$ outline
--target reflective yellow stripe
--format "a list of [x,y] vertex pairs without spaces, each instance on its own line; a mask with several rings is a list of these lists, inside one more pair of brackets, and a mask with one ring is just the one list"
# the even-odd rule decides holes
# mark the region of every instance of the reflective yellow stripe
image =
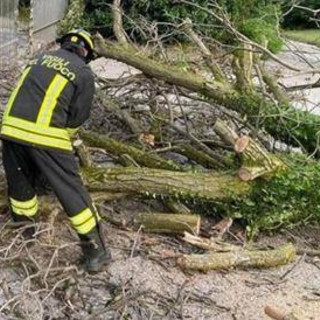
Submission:
[[64,77],[59,74],[57,74],[53,79],[49,86],[47,90],[41,106],[40,109],[36,122],[41,126],[48,127],[50,124],[52,116],[53,111],[57,104],[57,100],[63,90],[68,82],[68,80]]
[[7,117],[9,118],[3,120],[3,125],[6,125],[22,129],[33,132],[39,135],[47,136],[51,138],[62,139],[60,140],[70,141],[70,139],[67,131],[65,128],[45,127],[39,125],[33,122],[24,119],[18,118],[11,116]]
[[38,203],[36,195],[35,197],[30,200],[26,201],[18,201],[12,198],[10,198],[10,201],[12,210],[15,214],[22,215],[30,217],[36,215],[36,214],[38,211]]
[[[5,121],[7,122],[2,125],[1,134],[5,136],[10,137],[26,142],[33,144],[44,146],[52,147],[65,150],[72,151],[72,145],[70,141],[63,140],[57,137],[44,136],[42,130],[37,131],[33,132],[26,131],[25,128],[14,127],[10,125],[10,121]],[[47,128],[50,129],[52,128]]]
[[3,117],[5,118],[10,112],[14,101],[26,77],[30,71],[31,67],[29,67],[25,69],[20,78],[16,87],[12,93],[10,97]]
[[88,43],[89,44],[91,49],[93,49],[94,45],[90,37],[84,32],[79,32],[81,33],[77,33],[84,38]]
[[82,211],[74,216],[70,218],[71,221],[74,226],[80,225],[86,221],[91,217],[93,217],[93,214],[89,208],[87,208]]
[[96,219],[93,214],[92,211],[88,208],[87,208],[76,215],[70,218],[72,224],[76,231],[80,234],[85,234],[91,231],[96,225]]
[[79,226],[74,226],[75,230],[80,234],[86,234],[90,232],[96,225],[96,221],[94,217],[93,217],[81,225]]
[[92,40],[89,34],[85,31],[79,31],[78,29],[74,29],[67,33],[69,34],[73,34],[81,36],[87,41],[91,48],[92,50],[94,46],[94,45]]
[[37,198],[35,195],[31,200],[25,201],[19,201],[12,198],[10,198],[10,203],[15,206],[20,208],[25,209],[32,207],[36,204],[37,204]]
[[67,79],[60,75],[56,75],[49,86],[41,106],[37,121],[36,123],[23,119],[11,116],[10,115],[11,109],[17,94],[31,68],[31,67],[26,69],[21,77],[17,86],[10,98],[2,121],[2,125],[1,134],[29,143],[44,146],[53,147],[69,151],[72,150],[72,146],[68,132],[65,128],[59,128],[49,127],[54,109],[57,104],[57,100],[63,90],[68,83]]

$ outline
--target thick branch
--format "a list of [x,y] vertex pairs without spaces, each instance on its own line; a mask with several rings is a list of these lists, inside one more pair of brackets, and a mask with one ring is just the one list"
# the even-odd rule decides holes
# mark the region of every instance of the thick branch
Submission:
[[144,131],[142,127],[140,125],[130,114],[130,113],[125,110],[122,110],[118,102],[114,99],[109,96],[102,91],[99,91],[98,95],[101,95],[101,99],[103,102],[104,107],[106,111],[110,111],[114,113],[115,115],[116,116],[130,128],[131,132],[135,134],[139,134]]
[[286,264],[292,261],[295,256],[295,247],[291,244],[272,250],[259,251],[241,250],[231,252],[211,253],[201,255],[199,254],[185,255],[178,259],[178,264],[182,269],[191,270],[207,271],[214,270],[229,269],[234,267],[243,268],[255,267],[260,268],[276,267],[277,266]]
[[244,181],[249,181],[261,176],[270,177],[281,168],[285,168],[284,164],[279,158],[268,152],[259,144],[249,137],[245,136],[239,137],[236,132],[235,132],[222,121],[218,118],[213,128],[216,132],[224,141],[233,146],[236,153],[241,154],[243,162],[242,166],[238,173],[239,177]]
[[285,92],[283,92],[281,88],[278,84],[276,80],[270,73],[265,70],[261,63],[257,58],[256,61],[256,62],[261,72],[262,78],[266,84],[267,84],[269,89],[276,99],[281,103],[287,104],[289,101],[289,100],[286,95]]
[[114,0],[113,3],[112,7],[113,19],[113,30],[118,42],[123,44],[127,43],[127,39],[126,34],[123,28],[122,19],[121,0]]
[[243,136],[237,140],[234,147],[236,152],[242,154],[243,158],[243,164],[238,173],[239,177],[244,181],[249,181],[254,179],[260,176],[270,177],[276,172],[280,169],[285,168],[285,164],[281,160],[275,156],[269,153],[260,145],[249,137],[247,136]]
[[186,19],[182,25],[181,24],[181,28],[197,46],[198,46],[205,58],[206,63],[209,68],[218,81],[225,82],[226,80],[224,75],[221,69],[217,63],[215,62],[211,52],[210,51],[203,42],[201,38],[196,34],[192,28],[192,22],[190,19]]
[[105,149],[108,152],[115,156],[122,156],[126,154],[130,156],[137,163],[146,167],[157,168],[171,170],[183,170],[183,168],[177,164],[170,160],[166,160],[162,158],[156,154],[149,154],[141,150],[116,140],[110,138],[104,135],[100,135],[92,132],[80,131],[80,136],[87,144],[91,146]]
[[95,47],[98,54],[107,58],[114,59],[128,64],[142,71],[145,75],[159,79],[175,85],[184,87],[190,90],[208,95],[211,98],[221,100],[222,95],[226,93],[230,93],[231,87],[226,84],[219,83],[218,81],[209,81],[201,76],[198,76],[193,73],[184,71],[177,67],[169,66],[163,63],[156,61],[145,56],[129,46],[116,44],[104,41],[104,39],[98,35],[95,38]]

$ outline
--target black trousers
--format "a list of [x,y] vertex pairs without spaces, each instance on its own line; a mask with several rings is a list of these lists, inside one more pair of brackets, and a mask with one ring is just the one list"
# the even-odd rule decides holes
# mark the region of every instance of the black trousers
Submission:
[[95,208],[78,172],[78,166],[73,154],[57,150],[45,149],[30,146],[26,146],[12,141],[3,140],[3,163],[6,175],[8,187],[8,194],[12,213],[20,215],[30,217],[34,216],[37,208],[36,191],[36,182],[40,174],[44,175],[70,219],[74,228],[81,237],[86,235],[97,229],[98,214]]

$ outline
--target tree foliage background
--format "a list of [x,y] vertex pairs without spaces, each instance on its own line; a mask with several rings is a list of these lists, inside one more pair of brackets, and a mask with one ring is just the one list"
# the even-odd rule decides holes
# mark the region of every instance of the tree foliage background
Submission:
[[[171,34],[167,41],[171,41],[175,39],[181,40],[182,36],[176,33],[172,38],[172,33],[175,33],[173,25],[183,21],[186,17],[191,17],[194,23],[198,25],[198,30],[202,32],[204,36],[213,37],[227,43],[234,42],[234,37],[226,32],[224,28],[219,22],[214,20],[206,10],[211,8],[214,3],[218,4],[222,8],[223,14],[227,15],[238,30],[257,42],[261,44],[267,44],[269,48],[274,52],[279,51],[282,43],[278,35],[277,27],[280,14],[280,7],[278,2],[253,0],[246,1],[226,0],[219,0],[215,2],[208,0],[200,0],[189,2],[184,2],[168,0],[159,0],[151,1],[140,0],[136,1],[123,1],[122,4],[125,16],[124,22],[124,26],[127,32],[133,37],[141,41],[148,40],[136,25],[137,21],[143,21],[156,23],[160,34]],[[105,36],[108,37],[112,36],[112,14],[110,8],[112,4],[112,0],[105,0],[101,1],[93,0],[87,2],[86,8],[85,21],[88,28],[97,30]]]

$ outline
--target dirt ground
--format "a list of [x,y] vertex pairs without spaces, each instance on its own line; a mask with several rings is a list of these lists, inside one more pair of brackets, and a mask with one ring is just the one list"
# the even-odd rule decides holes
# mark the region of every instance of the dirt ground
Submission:
[[[261,234],[254,244],[257,248],[271,249],[288,242],[294,243],[300,254],[288,265],[270,269],[231,270],[203,273],[185,273],[176,264],[176,257],[185,253],[203,253],[203,251],[186,244],[178,237],[173,237],[147,234],[130,226],[137,212],[145,211],[164,210],[159,204],[152,200],[129,201],[125,200],[109,203],[101,208],[103,218],[111,216],[118,221],[128,221],[127,227],[123,226],[118,227],[106,222],[104,226],[107,243],[111,248],[113,259],[107,271],[94,275],[88,275],[79,268],[80,251],[75,234],[65,216],[61,214],[54,220],[48,216],[42,216],[39,223],[36,239],[28,242],[21,235],[22,230],[13,230],[7,225],[8,217],[6,213],[0,215],[0,320],[28,319],[33,320],[51,319],[94,320],[122,319],[143,320],[151,319],[241,320],[268,320],[263,309],[268,305],[276,307],[285,313],[293,313],[301,320],[320,320],[320,257],[303,254],[305,249],[319,249],[320,233],[319,226],[284,231],[276,236]],[[93,69],[100,75],[111,77],[121,76],[125,72],[137,72],[125,65],[112,61],[100,59],[93,63]],[[246,242],[235,236],[238,230],[231,228],[230,232],[223,239],[243,247]],[[207,232],[217,222],[212,218],[205,218],[203,232]]]
[[[268,304],[286,313],[294,312],[298,319],[311,320],[320,319],[320,258],[300,254],[288,265],[271,269],[231,270],[203,273],[184,273],[176,264],[176,256],[186,253],[203,253],[203,251],[186,244],[179,238],[147,234],[136,230],[119,228],[106,223],[104,226],[106,238],[113,255],[113,261],[105,272],[94,275],[88,275],[79,268],[80,250],[75,243],[76,237],[68,225],[68,221],[61,214],[52,227],[48,225],[48,217],[42,217],[42,221],[38,226],[38,238],[28,245],[18,232],[10,230],[4,226],[5,216],[2,216],[1,226],[2,230],[0,253],[1,264],[0,287],[0,320],[19,319],[152,319],[255,320],[269,319],[263,311]],[[320,240],[319,227],[291,232],[287,231],[280,235],[275,236],[261,235],[254,244],[261,249],[271,249],[289,241],[294,243],[297,248],[317,248]],[[128,219],[142,210],[153,210],[154,203],[123,201],[110,204],[103,209],[103,216],[111,215],[121,220]],[[231,231],[224,238],[241,246],[241,242],[234,241]],[[205,225],[213,225],[215,221],[207,219]]]

